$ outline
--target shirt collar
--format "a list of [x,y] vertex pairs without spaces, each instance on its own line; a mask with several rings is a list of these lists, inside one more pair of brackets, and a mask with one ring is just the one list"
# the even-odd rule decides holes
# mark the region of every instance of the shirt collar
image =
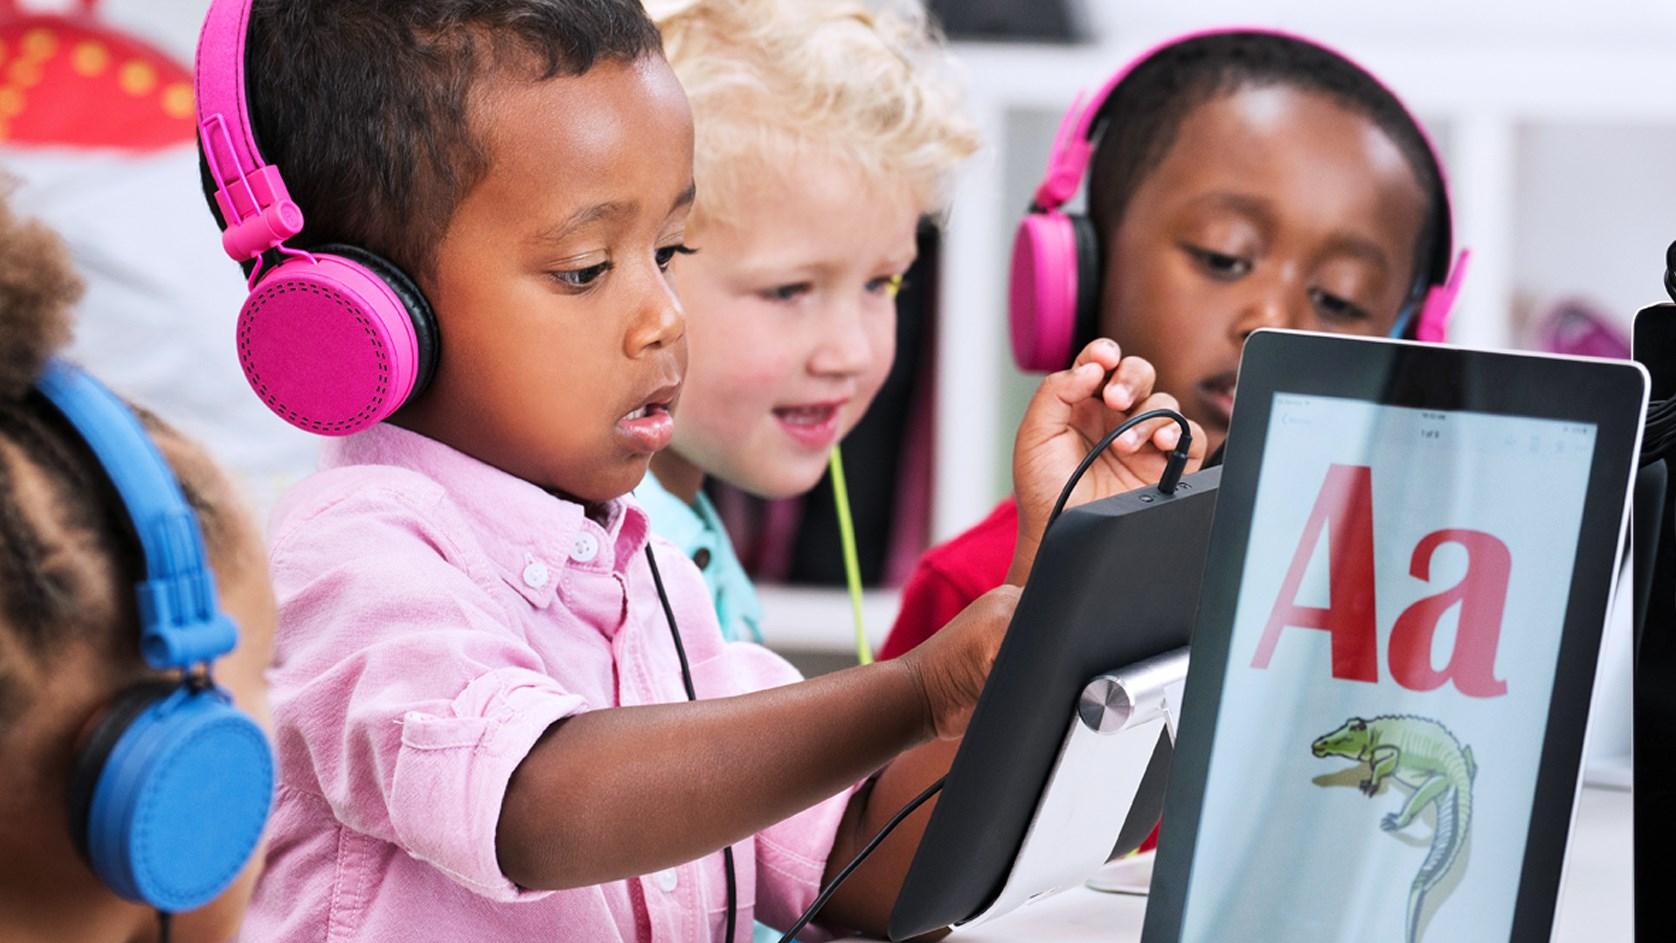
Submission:
[[413,470],[436,482],[473,528],[482,547],[501,572],[501,576],[533,604],[544,605],[553,598],[562,568],[624,573],[649,539],[649,524],[643,510],[631,500],[620,498],[607,502],[604,525],[589,520],[581,504],[557,496],[533,484],[421,434],[383,422],[351,436],[329,440],[322,454],[322,468],[352,465],[387,465]]

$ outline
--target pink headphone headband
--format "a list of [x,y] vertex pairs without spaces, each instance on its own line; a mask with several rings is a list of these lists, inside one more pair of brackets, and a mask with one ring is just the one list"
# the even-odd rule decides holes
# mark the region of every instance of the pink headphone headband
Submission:
[[246,47],[252,15],[252,0],[212,0],[201,32],[195,66],[200,145],[222,227],[223,248],[234,260],[251,265],[248,296],[241,309],[235,336],[240,363],[253,390],[275,413],[300,428],[325,435],[347,435],[386,418],[427,384],[438,363],[438,330],[422,290],[395,263],[362,246],[338,244],[303,251],[284,244],[303,230],[304,216],[288,192],[278,167],[266,162],[257,145],[250,109]]
[[1428,341],[1443,341],[1448,314],[1460,288],[1469,255],[1465,250],[1452,262],[1454,233],[1447,174],[1435,143],[1421,124],[1388,86],[1345,54],[1306,37],[1265,27],[1210,28],[1177,36],[1154,45],[1112,74],[1092,97],[1079,94],[1058,126],[1043,179],[1034,193],[1032,206],[1015,234],[1009,286],[1009,321],[1015,360],[1025,370],[1056,370],[1068,364],[1079,340],[1089,339],[1097,317],[1099,280],[1098,238],[1086,214],[1066,213],[1061,209],[1081,186],[1093,154],[1096,129],[1115,89],[1164,50],[1205,38],[1240,35],[1273,37],[1320,51],[1350,65],[1381,90],[1400,108],[1423,142],[1438,179],[1437,202],[1433,209],[1436,239],[1393,329],[1393,335]]
[[1446,206],[1451,205],[1446,171],[1435,143],[1427,130],[1389,86],[1370,70],[1345,53],[1314,39],[1287,31],[1264,27],[1217,27],[1188,32],[1156,43],[1129,61],[1106,81],[1091,98],[1078,95],[1057,131],[1047,171],[1035,194],[1035,204],[1043,210],[1058,208],[1071,198],[1082,179],[1092,155],[1094,125],[1114,90],[1138,68],[1164,50],[1199,39],[1240,34],[1272,36],[1320,49],[1355,66],[1390,96],[1402,108],[1426,145],[1438,174]]
[[216,186],[215,199],[225,225],[222,238],[225,251],[237,261],[253,260],[302,230],[304,220],[300,208],[291,200],[278,168],[264,161],[256,144],[246,98],[245,46],[252,0],[213,0],[207,13],[197,49],[195,75],[200,141],[208,168]]

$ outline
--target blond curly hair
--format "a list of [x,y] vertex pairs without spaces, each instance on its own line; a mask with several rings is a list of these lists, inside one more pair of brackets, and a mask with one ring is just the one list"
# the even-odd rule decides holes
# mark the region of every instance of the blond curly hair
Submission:
[[855,169],[871,186],[905,187],[921,213],[937,213],[944,206],[955,168],[979,147],[979,135],[964,106],[964,91],[941,37],[917,2],[865,3],[854,0],[644,0],[662,35],[665,55],[688,93],[694,116],[698,222],[726,222],[739,194],[764,172],[812,158],[833,160]]

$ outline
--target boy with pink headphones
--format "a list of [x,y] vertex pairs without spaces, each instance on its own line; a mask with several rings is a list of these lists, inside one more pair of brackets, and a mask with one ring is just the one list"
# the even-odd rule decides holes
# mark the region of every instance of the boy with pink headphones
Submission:
[[[947,769],[915,746],[961,735],[1017,598],[1012,588],[985,595],[912,656],[805,681],[765,648],[724,641],[702,576],[675,546],[651,536],[645,513],[627,496],[671,437],[685,370],[685,318],[669,279],[694,199],[692,114],[639,0],[289,0],[212,0],[197,53],[198,102],[205,180],[230,255],[248,267],[253,290],[239,318],[239,357],[257,395],[297,426],[332,435],[320,472],[298,485],[277,507],[270,533],[280,619],[272,681],[279,779],[269,849],[244,939],[387,939],[742,940],[755,917],[785,927],[900,805]],[[1083,454],[1074,442],[1110,427],[1150,391],[1150,376],[1097,345],[1044,383],[1024,422],[1040,487],[1058,487]],[[825,924],[881,931],[913,847],[886,845],[818,914]],[[1163,466],[1145,444],[1127,458]]]
[[[1109,337],[1157,367],[1157,389],[1174,394],[1219,449],[1234,405],[1236,371],[1243,339],[1259,327],[1276,327],[1439,340],[1464,267],[1453,261],[1450,209],[1441,165],[1422,127],[1378,80],[1344,57],[1303,38],[1257,29],[1197,33],[1160,45],[1118,72],[1092,100],[1075,102],[1060,128],[1048,169],[1015,239],[1010,300],[1014,356],[1026,370],[1055,370],[1091,337]],[[1018,542],[1040,529],[1009,499],[975,527],[925,554],[906,586],[902,610],[880,655],[900,656],[931,636],[952,612],[1005,579]],[[1062,212],[1086,173],[1090,179],[1087,216]]]

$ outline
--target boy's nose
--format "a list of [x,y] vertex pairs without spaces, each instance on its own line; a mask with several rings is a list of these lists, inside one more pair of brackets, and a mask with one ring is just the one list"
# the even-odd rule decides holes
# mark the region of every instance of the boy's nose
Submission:
[[1257,330],[1265,328],[1295,328],[1304,327],[1303,319],[1304,313],[1301,302],[1303,294],[1288,276],[1276,274],[1264,279],[1252,279],[1248,281],[1249,292],[1242,300],[1242,305],[1234,326],[1236,338],[1241,341]]
[[677,342],[684,336],[685,328],[684,309],[669,282],[661,277],[655,280],[625,338],[625,352],[632,358],[646,351],[661,348]]
[[810,362],[811,372],[823,375],[852,375],[864,372],[871,364],[876,354],[868,331],[867,314],[858,304],[834,304],[822,317],[823,329],[819,344]]

